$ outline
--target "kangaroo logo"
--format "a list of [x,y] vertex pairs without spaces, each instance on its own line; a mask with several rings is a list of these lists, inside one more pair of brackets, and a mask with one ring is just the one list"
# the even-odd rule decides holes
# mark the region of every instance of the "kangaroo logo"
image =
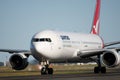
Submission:
[[94,34],[98,34],[99,32],[99,18],[94,26],[93,25],[92,32],[90,33]]

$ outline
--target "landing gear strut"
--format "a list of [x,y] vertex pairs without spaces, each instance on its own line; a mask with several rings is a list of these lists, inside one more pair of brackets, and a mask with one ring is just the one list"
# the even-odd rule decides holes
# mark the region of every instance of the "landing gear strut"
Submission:
[[100,73],[98,72],[105,73],[106,73],[106,67],[103,67],[101,66],[100,55],[97,56],[98,58],[97,62],[98,66],[94,68],[94,73]]
[[44,75],[51,74],[52,76],[53,72],[53,68],[49,68],[49,64],[45,64],[45,66],[44,64],[41,70],[41,75]]

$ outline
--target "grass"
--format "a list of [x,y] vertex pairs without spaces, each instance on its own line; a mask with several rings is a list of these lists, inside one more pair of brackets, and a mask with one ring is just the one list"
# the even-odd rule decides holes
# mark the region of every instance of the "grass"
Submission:
[[[93,67],[96,65],[52,65],[52,66],[54,70],[54,74],[72,74],[83,73],[93,71]],[[24,70],[19,71],[13,70],[9,67],[0,67],[0,77],[9,76],[27,76],[30,75],[28,76],[33,75],[40,75],[40,71],[38,67],[38,65],[30,66],[30,65]]]
[[[71,74],[86,73],[93,73],[93,68],[97,65],[77,65],[73,64],[75,65],[52,65],[52,66],[54,70],[54,74]],[[35,65],[33,66],[30,65],[24,70],[19,71],[13,70],[9,67],[0,67],[0,77],[11,76],[27,76],[36,75],[40,75],[40,71],[38,67],[38,65]],[[114,71],[119,71],[119,66],[118,68],[112,69],[108,69],[107,72]]]

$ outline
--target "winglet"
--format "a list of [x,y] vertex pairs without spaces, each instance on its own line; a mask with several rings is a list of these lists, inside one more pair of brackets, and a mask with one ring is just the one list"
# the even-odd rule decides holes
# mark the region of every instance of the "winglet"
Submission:
[[94,16],[92,27],[91,32],[91,34],[94,34],[99,35],[99,31],[100,23],[100,16],[99,18],[100,14],[100,0],[97,0],[96,5]]

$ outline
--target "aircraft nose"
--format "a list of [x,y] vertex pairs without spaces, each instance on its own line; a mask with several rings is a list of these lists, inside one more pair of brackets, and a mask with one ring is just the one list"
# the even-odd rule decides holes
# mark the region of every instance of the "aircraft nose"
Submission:
[[35,52],[39,53],[40,48],[39,45],[33,42],[32,44],[31,42],[31,50]]
[[36,41],[35,43],[32,39],[31,42],[30,48],[32,52],[36,52],[37,50],[37,46]]

